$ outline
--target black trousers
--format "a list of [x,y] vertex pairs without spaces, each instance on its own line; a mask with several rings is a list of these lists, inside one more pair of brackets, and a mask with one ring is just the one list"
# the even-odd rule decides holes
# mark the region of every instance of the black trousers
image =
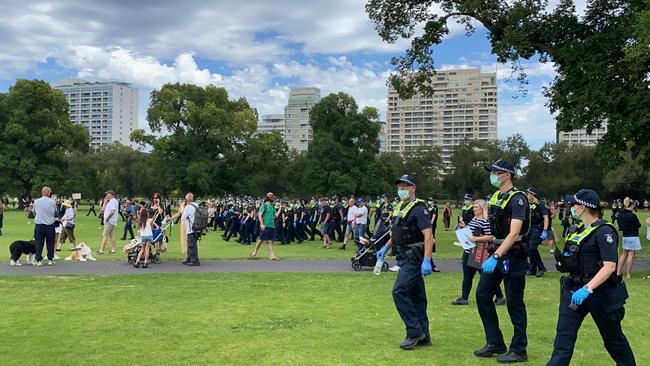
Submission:
[[633,353],[620,325],[625,315],[625,310],[623,306],[611,308],[612,300],[626,295],[626,291],[622,284],[615,289],[605,283],[586,299],[575,311],[569,308],[573,291],[577,290],[579,286],[565,289],[561,291],[557,329],[553,352],[550,360],[547,365],[552,366],[564,366],[570,364],[579,328],[587,314],[591,314],[603,340],[605,348],[617,365],[624,366],[636,365]]
[[188,247],[187,260],[188,262],[199,263],[198,254],[198,240],[197,236],[193,233],[189,233],[191,234],[187,234],[187,243]]
[[530,264],[529,265],[529,271],[534,274],[539,270],[546,270],[545,266],[543,262],[538,248],[542,241],[540,237],[542,230],[535,228],[530,228],[530,238],[528,244],[528,252]]
[[500,258],[493,274],[481,273],[476,293],[477,308],[485,330],[486,343],[498,346],[505,345],[503,335],[499,327],[499,320],[493,300],[500,283],[504,282],[508,313],[514,328],[514,332],[510,347],[510,351],[517,353],[525,353],[527,346],[527,337],[526,333],[527,323],[527,315],[524,301],[525,279],[527,268],[527,262],[525,258],[510,258],[509,271],[504,273],[503,266],[504,258]]
[[[466,252],[463,253],[462,261],[463,277],[461,299],[468,300],[471,290],[473,282],[474,277],[479,270],[473,267],[467,265],[470,254]],[[503,298],[503,293],[499,285],[496,289],[495,294],[497,299]]]
[[316,223],[316,221],[310,221],[309,227],[311,231],[311,236],[310,240],[313,241],[315,240],[315,235],[319,235],[322,241],[323,235],[318,229]]
[[331,239],[334,241],[343,242],[344,238],[343,239],[343,234],[344,234],[341,228],[341,221],[339,220],[335,220],[337,221],[332,221],[332,234],[333,234]]
[[427,313],[427,301],[424,281],[421,272],[421,266],[422,260],[403,260],[399,258],[397,264],[400,268],[392,292],[393,297],[396,308],[405,325],[406,331],[406,336],[414,338],[422,334],[429,335],[429,323]]
[[97,216],[95,209],[95,207],[93,206],[91,206],[87,214],[88,217],[92,211],[93,215]]
[[42,253],[44,245],[47,249],[47,256],[48,260],[53,260],[54,256],[55,248],[55,225],[53,225],[35,224],[34,236],[36,243],[35,245],[36,249],[35,258],[37,262],[43,260]]

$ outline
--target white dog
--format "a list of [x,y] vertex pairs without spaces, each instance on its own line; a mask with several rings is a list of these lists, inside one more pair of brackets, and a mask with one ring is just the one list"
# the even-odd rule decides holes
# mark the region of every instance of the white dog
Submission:
[[77,244],[74,249],[70,256],[66,257],[65,260],[68,261],[72,260],[87,261],[87,260],[96,261],[96,260],[92,255],[92,250],[82,242]]

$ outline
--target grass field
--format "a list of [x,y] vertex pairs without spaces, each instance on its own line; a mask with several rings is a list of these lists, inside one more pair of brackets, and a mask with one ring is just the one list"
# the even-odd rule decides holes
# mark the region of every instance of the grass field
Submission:
[[[0,365],[355,365],[494,365],[495,359],[476,359],[471,352],[484,344],[484,335],[473,299],[470,306],[454,307],[449,304],[458,294],[461,274],[445,273],[432,275],[426,279],[433,347],[403,352],[397,348],[404,335],[403,325],[394,308],[390,292],[395,274],[387,273],[377,277],[367,273],[333,274],[214,274],[114,276],[0,277],[0,307],[4,310],[0,322]],[[529,365],[544,365],[551,354],[557,316],[558,288],[557,274],[550,274],[542,281],[529,280],[526,293],[528,315]],[[628,282],[630,295],[623,327],[635,353],[638,365],[650,365],[649,332],[645,301],[650,295],[650,281],[635,279]],[[587,318],[581,330],[572,365],[612,365],[592,320]],[[505,307],[499,307],[502,327],[508,342],[512,332]]]
[[[211,232],[199,242],[199,255],[201,259],[246,259],[253,248],[236,243],[233,238],[227,243],[221,237],[222,231]],[[317,242],[306,242],[301,245],[293,244],[283,246],[278,244],[274,245],[277,256],[284,259],[347,259],[354,254],[351,246],[345,251],[334,249],[324,249],[316,236]],[[32,238],[34,225],[27,220],[22,212],[14,211],[5,212],[4,224],[4,231],[5,235],[0,237],[0,246],[7,246],[14,240],[26,240]],[[84,242],[94,249],[99,247],[102,229],[97,218],[93,216],[86,217],[87,209],[82,206],[77,217],[76,234],[77,239]],[[452,259],[460,258],[462,254],[460,248],[452,244],[456,239],[454,233],[438,227],[437,234],[437,251],[433,258]],[[175,226],[171,236],[169,252],[163,254],[163,259],[182,259],[178,238],[178,226]],[[650,242],[645,239],[646,234],[645,224],[641,230],[643,250],[637,255],[643,257],[649,257]],[[125,259],[121,249],[127,242],[118,240],[118,255],[105,255],[98,258],[110,260]],[[116,228],[116,233],[118,239],[122,236],[123,223],[120,219]],[[0,260],[9,260],[8,250],[0,250]],[[650,216],[650,212],[639,212],[639,219],[643,222]],[[548,250],[541,250],[543,258],[552,258]],[[561,234],[561,226],[559,222],[554,222],[554,229]],[[263,249],[260,255],[264,256],[268,253]],[[609,213],[604,217],[609,218]],[[64,249],[70,249],[69,245]],[[337,242],[334,247],[338,247]]]

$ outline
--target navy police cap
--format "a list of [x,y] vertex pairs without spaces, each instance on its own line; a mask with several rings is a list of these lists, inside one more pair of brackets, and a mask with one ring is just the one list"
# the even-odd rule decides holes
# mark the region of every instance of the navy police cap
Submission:
[[514,177],[516,174],[515,169],[513,165],[509,162],[505,160],[501,159],[499,159],[490,166],[486,166],[485,169],[490,172],[506,172],[511,173]]
[[395,184],[399,184],[402,183],[406,184],[410,186],[416,186],[416,182],[414,178],[407,174],[405,174],[395,181]]
[[588,189],[582,189],[576,193],[577,194],[565,196],[565,202],[572,204],[578,204],[583,205],[590,208],[598,209],[601,201],[599,196],[595,191]]

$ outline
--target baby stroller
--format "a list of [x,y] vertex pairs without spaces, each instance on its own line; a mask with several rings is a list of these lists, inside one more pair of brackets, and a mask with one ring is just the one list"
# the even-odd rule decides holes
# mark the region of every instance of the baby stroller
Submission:
[[[389,235],[391,228],[390,224],[386,222],[386,218],[382,217],[381,222],[377,224],[372,236],[370,239],[362,238],[360,239],[363,245],[351,259],[352,268],[356,271],[360,271],[362,267],[374,267],[377,262],[376,252],[380,250],[386,243],[390,237]],[[382,271],[389,268],[388,262],[384,261],[382,267]]]
[[[150,251],[149,258],[149,262],[158,264],[161,261],[160,256],[161,248],[166,248],[167,237],[165,234],[166,229],[171,225],[171,221],[169,222],[163,222],[163,227],[158,227],[152,230],[153,236],[153,240]],[[129,264],[133,264],[137,259],[139,251],[140,252],[142,245],[140,238],[136,238],[126,245],[123,250],[127,255],[127,260]]]

